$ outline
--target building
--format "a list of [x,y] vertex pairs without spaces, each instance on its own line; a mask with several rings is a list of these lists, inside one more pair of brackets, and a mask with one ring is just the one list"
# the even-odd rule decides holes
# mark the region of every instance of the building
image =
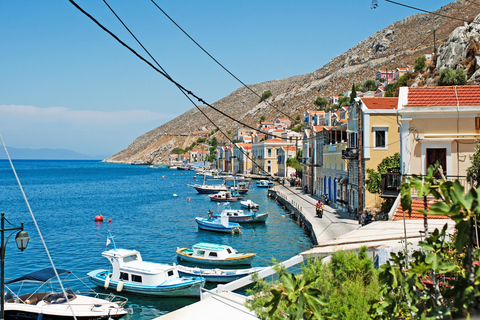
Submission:
[[[379,194],[372,194],[365,189],[366,170],[370,169],[376,171],[377,167],[384,158],[391,156],[400,151],[400,138],[398,126],[396,119],[396,114],[398,102],[398,98],[357,98],[355,105],[350,110],[347,128],[348,137],[347,146],[344,152],[344,158],[348,160],[348,178],[347,191],[349,200],[348,205],[351,210],[359,210],[359,187],[362,194],[362,210],[368,207],[372,208],[381,206],[381,199]],[[359,156],[362,156],[362,180],[359,179]],[[360,118],[361,116],[362,142],[358,141],[360,128]]]
[[394,81],[395,77],[395,70],[391,69],[393,70],[378,70],[376,73],[376,80],[384,79],[386,82],[390,83]]
[[291,127],[292,125],[292,121],[286,118],[280,118],[275,121],[275,128],[277,129],[284,128],[282,129],[287,129]]
[[240,173],[245,173],[252,168],[252,145],[245,143],[238,143],[234,145],[233,152],[232,162],[233,172]]
[[307,111],[304,115],[304,120],[303,122],[305,126],[309,127],[317,125],[324,125],[325,117],[325,112],[323,111]]
[[459,179],[464,185],[469,183],[466,180],[466,170],[471,164],[470,157],[474,154],[476,146],[480,137],[480,86],[447,86],[443,87],[422,87],[414,88],[400,87],[398,106],[401,141],[401,171],[403,175],[420,174],[425,176],[427,168],[437,162],[441,165],[443,172],[447,179]]
[[210,151],[202,150],[193,150],[191,151],[190,152],[190,158],[192,162],[201,161],[207,161],[207,159],[210,153],[208,152]]
[[286,179],[292,177],[296,170],[287,166],[287,160],[295,157],[297,152],[297,148],[294,146],[284,146],[280,148],[280,150],[279,155],[277,159],[278,161],[278,177],[282,177]]
[[280,139],[270,139],[260,142],[252,144],[252,150],[253,160],[255,161],[252,165],[252,173],[256,174],[263,173],[267,173],[273,175],[278,174],[278,157],[281,151],[280,150],[282,147],[293,146],[296,144],[294,142],[290,142]]
[[412,72],[413,72],[413,66],[409,65],[408,65],[404,68],[396,68],[395,74],[395,78],[393,79],[396,81],[402,76],[407,73]]

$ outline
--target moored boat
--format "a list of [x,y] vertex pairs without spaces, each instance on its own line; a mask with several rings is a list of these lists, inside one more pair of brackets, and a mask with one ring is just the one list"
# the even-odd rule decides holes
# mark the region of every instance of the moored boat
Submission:
[[210,213],[212,217],[216,218],[222,215],[227,215],[230,221],[240,223],[246,223],[265,222],[268,217],[268,213],[258,213],[257,211],[253,211],[245,212],[240,209],[224,209],[221,214],[216,214],[211,211]]
[[256,203],[249,199],[248,200],[244,200],[239,202],[242,206],[248,209],[254,209],[259,208],[259,204]]
[[181,265],[177,265],[178,271],[181,276],[196,276],[205,278],[206,282],[217,283],[227,283],[244,277],[260,271],[264,269],[264,267],[256,267],[245,269],[208,269],[196,267],[189,267]]
[[222,232],[227,233],[241,233],[241,228],[239,224],[234,222],[229,222],[229,218],[226,214],[222,214],[217,218],[210,215],[206,218],[196,217],[195,220],[197,224],[199,229],[210,231]]
[[[47,268],[7,282],[9,293],[6,297],[5,306],[5,319],[31,320],[32,319],[67,319],[96,320],[119,319],[128,314],[124,306],[129,299],[118,296],[97,293],[93,291],[87,292],[78,292],[74,293],[72,289],[66,289],[65,292],[60,291],[42,292],[37,290],[46,287],[58,287],[58,283],[53,283],[56,279],[56,275],[53,268]],[[13,286],[16,283],[20,283],[22,289],[27,282],[34,282],[41,283],[40,288],[33,292],[21,294],[22,292],[14,293]],[[72,271],[56,269],[59,276],[70,275]]]
[[256,254],[254,253],[239,253],[230,246],[210,243],[198,243],[192,246],[192,249],[184,248],[178,248],[176,252],[178,260],[208,265],[250,265]]
[[264,188],[268,188],[274,186],[274,183],[272,181],[268,180],[260,180],[256,182],[257,187]]
[[177,270],[176,266],[165,264],[143,261],[139,252],[135,250],[119,249],[115,248],[104,252],[101,254],[108,259],[112,265],[112,270],[94,270],[88,273],[91,282],[98,286],[102,286],[106,289],[129,292],[139,294],[153,296],[186,297],[199,297],[200,293],[200,288],[204,286],[205,280],[199,277],[180,277]]
[[229,191],[222,191],[216,194],[209,195],[211,201],[222,202],[236,202],[241,199],[243,199],[243,197],[239,195],[235,195],[235,194]]

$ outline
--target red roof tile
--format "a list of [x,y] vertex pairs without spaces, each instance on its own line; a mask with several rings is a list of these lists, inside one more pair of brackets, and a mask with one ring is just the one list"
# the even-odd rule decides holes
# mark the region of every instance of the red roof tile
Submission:
[[457,95],[458,97],[458,106],[480,106],[480,86],[476,86],[457,86],[455,91],[455,86],[431,87],[416,87],[408,89],[408,103],[406,107],[412,106],[416,107],[421,106],[457,106]]
[[[419,199],[417,200],[412,200],[412,206],[411,204],[412,211],[410,216],[406,210],[405,214],[405,219],[408,220],[421,220],[425,219],[423,214],[417,210],[424,209],[424,203],[423,199]],[[403,209],[400,205],[394,215],[393,220],[403,220]],[[427,219],[449,219],[449,217],[447,216],[433,215],[427,215]],[[429,208],[431,204],[435,203],[437,201],[427,200],[427,207]]]
[[280,139],[272,138],[274,139],[269,139],[262,142],[267,143],[271,143],[275,142],[275,143],[279,142],[281,143],[285,142],[284,140]]
[[361,99],[365,106],[369,109],[396,109],[398,105],[398,98],[396,97],[363,97],[365,98],[361,98]]

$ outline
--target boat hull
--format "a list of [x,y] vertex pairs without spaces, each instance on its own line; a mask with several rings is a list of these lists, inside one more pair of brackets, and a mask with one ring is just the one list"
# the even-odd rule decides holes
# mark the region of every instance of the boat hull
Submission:
[[[178,297],[200,297],[200,288],[204,286],[205,280],[198,279],[192,279],[182,284],[152,286],[140,285],[135,285],[130,283],[124,282],[122,291],[123,291],[135,294],[153,296]],[[102,270],[95,270],[88,273],[88,276],[91,282],[100,287],[104,287],[106,277],[110,275],[112,271]],[[109,285],[107,289],[112,290],[117,290],[118,281],[110,280]]]
[[227,188],[206,188],[202,186],[194,186],[194,187],[199,194],[216,194],[220,192],[221,191],[227,191]]
[[[63,315],[47,314],[45,310],[37,312],[34,312],[22,310],[5,310],[5,319],[12,320],[26,320],[39,319],[40,312],[42,315],[41,320],[74,320],[75,318],[73,316]],[[104,315],[94,314],[90,315],[82,316],[75,314],[77,320],[104,320],[113,319],[117,320],[125,316],[127,313],[120,315]]]
[[210,196],[210,200],[216,202],[237,202],[238,200],[238,198],[230,198],[218,197]]
[[[249,215],[247,214],[243,216],[228,216],[230,221],[238,223],[254,223],[259,222],[261,223],[266,221],[268,217],[268,213],[263,213],[259,214],[253,214]],[[218,217],[214,215],[213,217]]]
[[239,232],[240,234],[240,226],[236,223],[229,223],[227,227],[223,225],[219,222],[215,222],[220,220],[215,218],[213,222],[208,219],[196,217],[195,220],[199,228],[203,230],[219,232],[230,233],[234,233]]
[[184,261],[192,263],[207,265],[218,266],[225,266],[246,265],[250,265],[256,254],[245,254],[244,256],[235,258],[231,258],[223,260],[216,259],[198,258],[187,255],[178,250],[177,253],[177,259],[180,261]]
[[186,267],[178,265],[178,271],[180,275],[185,276],[196,276],[205,278],[207,282],[216,283],[227,283],[242,278],[259,271],[265,268],[259,267],[247,269],[233,269],[231,270],[227,269],[223,270],[219,269],[206,269]]

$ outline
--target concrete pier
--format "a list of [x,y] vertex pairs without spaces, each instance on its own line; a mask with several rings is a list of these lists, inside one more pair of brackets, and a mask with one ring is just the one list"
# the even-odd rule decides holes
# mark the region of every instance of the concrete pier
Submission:
[[310,236],[314,245],[324,244],[342,235],[359,228],[360,226],[356,220],[347,213],[329,206],[325,205],[324,208],[323,218],[316,217],[316,212],[315,205],[319,198],[304,193],[300,187],[286,187],[279,185],[269,189],[269,196],[274,198],[291,213],[300,226],[305,229]]

